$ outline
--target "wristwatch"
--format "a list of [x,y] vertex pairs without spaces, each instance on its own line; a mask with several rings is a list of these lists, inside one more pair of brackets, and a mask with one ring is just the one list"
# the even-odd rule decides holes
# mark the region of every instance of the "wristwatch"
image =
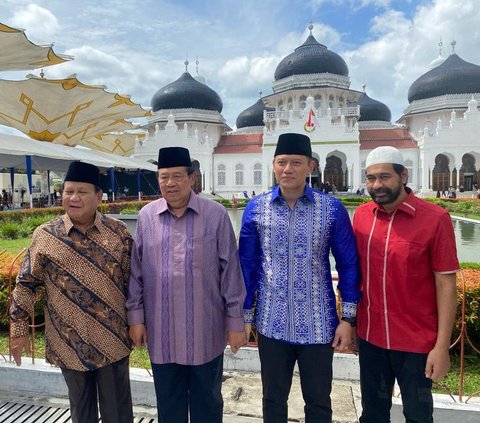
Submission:
[[356,327],[356,323],[357,321],[356,317],[342,317],[341,319],[342,321],[346,321],[348,323],[353,327]]

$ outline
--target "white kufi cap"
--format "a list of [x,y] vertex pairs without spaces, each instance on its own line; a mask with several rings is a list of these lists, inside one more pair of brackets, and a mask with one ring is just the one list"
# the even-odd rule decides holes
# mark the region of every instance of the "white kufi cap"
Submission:
[[366,160],[366,168],[373,165],[380,164],[395,164],[404,165],[402,153],[397,149],[393,147],[389,146],[382,146],[376,148],[369,153]]

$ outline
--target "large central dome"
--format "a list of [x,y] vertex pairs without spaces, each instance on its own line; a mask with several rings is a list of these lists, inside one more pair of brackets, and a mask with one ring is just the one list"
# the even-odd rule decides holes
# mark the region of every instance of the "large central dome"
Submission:
[[344,76],[348,76],[349,72],[346,62],[337,54],[327,49],[327,47],[319,43],[311,33],[304,43],[295,49],[295,51],[283,59],[277,67],[274,75],[275,81],[294,75],[328,73]]
[[189,72],[184,72],[177,80],[165,86],[157,91],[152,98],[151,105],[154,112],[160,110],[193,108],[197,109],[217,111],[221,113],[223,106],[222,101],[216,92],[206,85],[194,79]]
[[480,66],[467,62],[460,58],[457,54],[453,53],[442,63],[417,79],[410,87],[408,93],[408,100],[410,104],[413,101],[435,97],[450,94],[459,94],[480,93]]

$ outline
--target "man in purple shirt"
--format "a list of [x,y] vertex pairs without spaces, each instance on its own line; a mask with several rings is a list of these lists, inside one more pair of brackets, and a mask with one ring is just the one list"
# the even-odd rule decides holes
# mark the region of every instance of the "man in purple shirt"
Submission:
[[196,195],[191,189],[195,178],[188,150],[180,147],[160,148],[158,163],[158,180],[163,198],[150,203],[140,211],[132,255],[131,274],[128,290],[127,311],[131,339],[136,347],[147,345],[152,366],[156,393],[159,423],[187,423],[189,411],[191,423],[222,423],[223,405],[221,390],[223,366],[223,352],[228,338],[233,353],[246,343],[242,310],[245,292],[234,232],[226,210],[222,205]]

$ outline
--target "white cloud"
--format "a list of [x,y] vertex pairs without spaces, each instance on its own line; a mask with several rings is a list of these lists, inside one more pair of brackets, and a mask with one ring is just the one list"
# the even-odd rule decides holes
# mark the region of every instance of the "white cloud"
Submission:
[[11,21],[12,25],[18,28],[25,29],[28,37],[34,42],[42,44],[51,44],[59,28],[59,24],[57,19],[54,14],[47,9],[37,5],[37,4],[32,3],[15,9]]

